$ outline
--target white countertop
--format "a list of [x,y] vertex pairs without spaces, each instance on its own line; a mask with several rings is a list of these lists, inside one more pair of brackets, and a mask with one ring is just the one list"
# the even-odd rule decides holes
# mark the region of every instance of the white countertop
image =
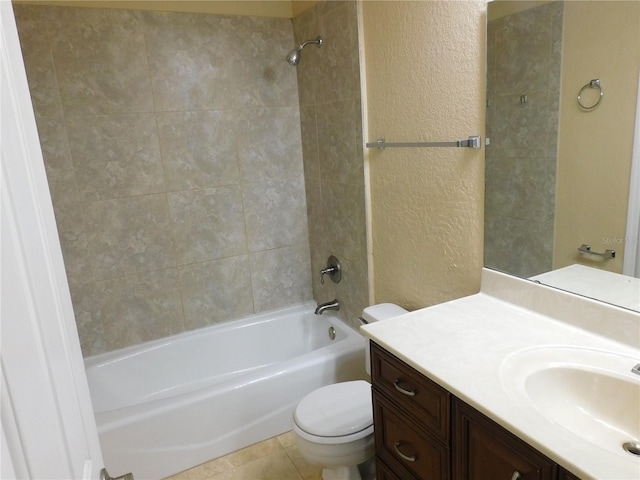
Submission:
[[535,280],[545,285],[551,286],[633,310],[640,311],[640,279],[578,264],[568,266],[531,277],[531,280]]
[[478,294],[413,312],[392,319],[363,326],[362,333],[516,435],[583,480],[640,480],[640,459],[624,452],[615,453],[572,433],[544,416],[539,410],[514,396],[509,384],[517,381],[517,371],[505,367],[505,360],[524,350],[545,346],[579,347],[625,355],[640,362],[640,314],[486,269],[483,272],[482,291]]

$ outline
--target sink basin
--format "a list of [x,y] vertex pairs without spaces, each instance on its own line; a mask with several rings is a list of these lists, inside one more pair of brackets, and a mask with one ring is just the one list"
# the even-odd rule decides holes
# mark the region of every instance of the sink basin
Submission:
[[640,443],[640,375],[632,374],[631,370],[640,360],[627,355],[593,349],[558,346],[545,346],[519,351],[506,358],[501,368],[501,382],[510,397],[519,403],[534,408],[549,420],[585,440],[622,456],[631,456],[621,447],[625,442]]

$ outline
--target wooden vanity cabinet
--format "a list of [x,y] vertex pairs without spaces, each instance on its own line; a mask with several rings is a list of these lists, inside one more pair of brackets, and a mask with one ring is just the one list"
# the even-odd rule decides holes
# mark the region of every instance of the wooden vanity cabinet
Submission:
[[374,432],[376,445],[378,480],[387,479],[395,479],[387,472],[392,471],[400,480],[450,480],[450,394],[445,390],[406,364],[372,342],[371,348],[373,404],[374,412]]
[[560,467],[559,471],[559,475],[558,480],[580,480],[580,478],[567,471]]
[[453,460],[454,478],[461,480],[493,480],[500,479],[511,480],[515,479],[524,480],[557,480],[557,464],[473,408],[456,398],[454,402],[454,436],[455,440]]
[[377,480],[580,480],[560,467],[550,459],[472,407],[463,402],[435,383],[371,341],[371,364],[377,475]]

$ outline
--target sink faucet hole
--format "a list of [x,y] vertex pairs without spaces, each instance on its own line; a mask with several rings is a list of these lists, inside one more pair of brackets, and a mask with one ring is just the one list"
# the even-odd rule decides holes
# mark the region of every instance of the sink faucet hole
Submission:
[[636,456],[640,456],[640,443],[638,442],[625,442],[622,446],[624,450],[631,454]]

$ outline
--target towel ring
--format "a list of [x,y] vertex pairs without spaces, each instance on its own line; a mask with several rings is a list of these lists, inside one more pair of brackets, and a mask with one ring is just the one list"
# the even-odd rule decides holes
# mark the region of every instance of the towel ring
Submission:
[[[589,111],[595,109],[600,103],[602,99],[603,95],[603,91],[601,85],[600,79],[593,79],[588,83],[583,86],[580,90],[577,99],[578,103],[582,109]],[[597,100],[594,105],[588,106],[584,105],[581,98],[582,94],[587,87],[593,89],[598,88],[600,94]]]

